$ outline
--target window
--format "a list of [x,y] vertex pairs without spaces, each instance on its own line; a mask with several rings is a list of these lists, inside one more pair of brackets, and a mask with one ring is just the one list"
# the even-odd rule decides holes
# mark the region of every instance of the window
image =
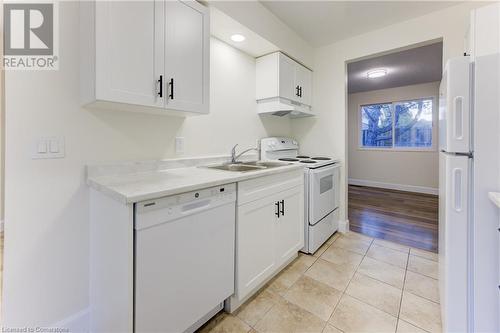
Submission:
[[433,149],[433,98],[422,99],[398,102],[364,105],[360,107],[361,116],[360,119],[360,148],[403,149]]

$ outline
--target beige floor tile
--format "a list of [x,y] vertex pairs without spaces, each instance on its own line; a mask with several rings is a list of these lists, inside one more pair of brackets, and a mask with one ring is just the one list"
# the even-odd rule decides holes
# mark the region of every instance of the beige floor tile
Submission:
[[375,332],[379,333],[388,332],[395,332],[397,322],[397,318],[386,313],[378,309],[344,294],[329,321],[333,326],[347,333],[350,332]]
[[336,239],[332,245],[334,247],[342,248],[362,255],[365,255],[371,243],[371,240],[369,241],[362,239],[350,237],[343,235]]
[[414,248],[411,248],[410,250],[410,254],[413,255],[425,258],[426,259],[432,260],[434,261],[438,261],[438,254],[433,252],[423,250]]
[[336,328],[329,324],[327,324],[323,330],[323,332],[321,333],[343,333],[342,331]]
[[410,248],[407,246],[400,244],[384,240],[380,239],[375,239],[373,243],[384,247],[389,248],[403,252],[408,253]]
[[408,292],[415,294],[415,295],[423,297],[435,302],[439,303],[439,284],[438,280],[416,273],[407,270],[404,289]]
[[271,307],[280,302],[284,302],[284,300],[278,295],[267,290],[264,290],[258,294],[258,295],[247,302],[240,307],[234,314],[239,318],[249,325],[254,326],[271,308]]
[[273,279],[272,279],[268,285],[268,290],[283,296],[286,292],[303,274],[316,260],[317,258],[307,255],[303,255],[301,254],[296,260],[289,265],[282,271]]
[[317,257],[315,257],[312,255],[299,252],[298,257],[293,263],[298,263],[306,266],[309,267],[317,260]]
[[299,279],[288,291],[285,296],[285,299],[314,314],[326,322],[329,319],[342,294],[341,292],[327,285],[306,276]]
[[311,313],[287,301],[286,303],[278,304],[272,307],[270,311],[264,316],[264,318],[257,323],[254,328],[261,333],[276,333],[281,332],[298,333],[321,332],[325,326],[326,322]]
[[308,269],[305,275],[318,281],[326,284],[340,291],[344,291],[353,275],[355,270],[347,268],[344,266],[339,266],[324,260],[320,258]]
[[340,238],[340,232],[336,232],[325,242],[328,244],[332,244],[339,236]]
[[358,240],[369,242],[372,242],[374,238],[364,235],[363,234],[351,231],[348,232],[343,234],[345,237]]
[[403,269],[406,269],[408,258],[408,254],[400,251],[378,245],[372,244],[369,249],[367,253],[368,257],[382,261],[389,264],[397,266]]
[[408,270],[436,279],[438,279],[438,263],[434,261],[413,255],[409,255]]
[[251,327],[238,318],[230,314],[220,312],[220,313],[199,330],[198,333],[246,333],[250,331]]
[[332,243],[326,243],[326,242],[312,255],[315,257],[319,257],[330,247]]
[[322,254],[320,258],[328,261],[337,265],[347,265],[352,267],[357,268],[361,262],[363,256],[354,252],[346,250],[342,248],[331,246]]
[[369,277],[359,273],[356,273],[350,282],[348,288],[346,289],[346,293],[364,302],[377,308],[394,316],[398,317],[402,291],[397,288]]
[[403,320],[399,319],[397,328],[396,333],[426,333],[426,331],[419,328],[411,324],[406,322]]
[[400,316],[399,318],[413,325],[430,332],[440,332],[441,330],[440,308],[439,304],[404,291],[401,307]]
[[365,257],[362,262],[358,269],[358,272],[376,279],[391,285],[398,288],[402,289],[404,280],[405,270],[400,268],[377,260],[367,257]]

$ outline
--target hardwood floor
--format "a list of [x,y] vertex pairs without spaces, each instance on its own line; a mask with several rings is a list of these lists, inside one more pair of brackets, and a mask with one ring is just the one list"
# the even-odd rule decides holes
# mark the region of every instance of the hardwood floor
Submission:
[[438,246],[438,196],[384,189],[349,185],[348,196],[348,216],[351,230],[373,237],[387,240],[430,251],[437,252]]

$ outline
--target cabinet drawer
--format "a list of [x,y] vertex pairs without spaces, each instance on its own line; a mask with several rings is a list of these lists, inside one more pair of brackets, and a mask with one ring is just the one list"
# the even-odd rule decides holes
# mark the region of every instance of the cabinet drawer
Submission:
[[262,177],[255,179],[244,181],[238,183],[238,204],[239,206],[286,190],[298,186],[303,186],[304,180],[304,174],[302,169],[301,169],[288,172]]

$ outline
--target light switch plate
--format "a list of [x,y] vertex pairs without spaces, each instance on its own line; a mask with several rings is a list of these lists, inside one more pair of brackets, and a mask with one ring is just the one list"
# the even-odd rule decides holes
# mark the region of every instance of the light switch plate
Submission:
[[177,154],[183,154],[184,152],[184,137],[176,137],[175,140],[175,150]]
[[65,142],[64,137],[42,137],[37,139],[32,157],[34,159],[48,159],[65,158]]

